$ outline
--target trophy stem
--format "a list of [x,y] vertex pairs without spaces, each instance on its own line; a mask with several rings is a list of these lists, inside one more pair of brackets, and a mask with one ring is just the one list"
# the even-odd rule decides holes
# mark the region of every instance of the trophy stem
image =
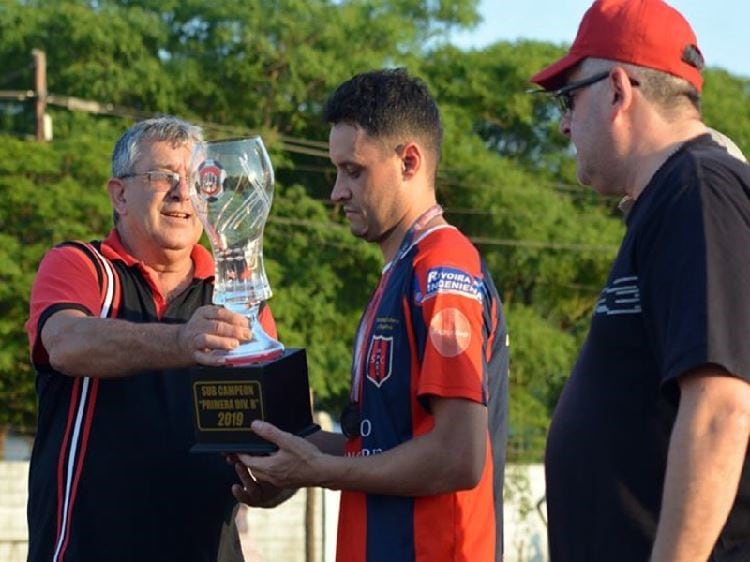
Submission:
[[226,353],[225,357],[226,364],[236,366],[272,360],[281,356],[284,350],[283,344],[268,335],[263,329],[258,316],[260,303],[238,306],[224,303],[229,309],[244,315],[248,318],[250,328],[252,336],[251,340]]

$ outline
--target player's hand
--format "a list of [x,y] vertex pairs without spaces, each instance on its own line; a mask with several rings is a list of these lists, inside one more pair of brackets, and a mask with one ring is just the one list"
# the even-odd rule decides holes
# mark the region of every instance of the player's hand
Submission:
[[252,339],[247,318],[222,307],[211,305],[206,305],[197,309],[188,322],[179,328],[177,339],[179,348],[193,360],[197,363],[210,366],[220,365],[224,363],[223,352],[234,349],[243,342]]
[[269,423],[256,420],[252,423],[252,430],[259,436],[277,445],[279,450],[267,456],[253,456],[239,453],[237,457],[258,481],[267,482],[279,488],[296,488],[308,486],[320,486],[326,479],[324,460],[326,456],[314,445],[304,439],[283,431]]

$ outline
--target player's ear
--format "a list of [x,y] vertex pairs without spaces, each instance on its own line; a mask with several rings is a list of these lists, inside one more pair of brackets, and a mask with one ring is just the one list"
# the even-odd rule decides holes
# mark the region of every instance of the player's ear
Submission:
[[401,160],[401,169],[404,179],[408,179],[414,176],[424,164],[423,156],[421,147],[416,142],[409,142],[400,146],[399,152]]

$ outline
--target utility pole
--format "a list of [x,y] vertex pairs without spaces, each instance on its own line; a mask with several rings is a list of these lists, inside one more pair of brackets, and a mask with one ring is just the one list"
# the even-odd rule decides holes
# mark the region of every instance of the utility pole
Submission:
[[34,62],[35,74],[34,82],[35,100],[36,132],[36,141],[44,141],[48,140],[49,134],[45,134],[45,116],[47,101],[47,85],[46,62],[46,53],[35,48],[32,52]]

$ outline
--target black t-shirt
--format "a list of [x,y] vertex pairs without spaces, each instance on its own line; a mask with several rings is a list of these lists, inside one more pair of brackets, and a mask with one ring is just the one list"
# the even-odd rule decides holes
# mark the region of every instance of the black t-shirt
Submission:
[[[662,166],[639,197],[627,219],[627,233],[594,312],[589,335],[559,401],[549,431],[546,460],[550,550],[552,562],[648,561],[659,516],[670,436],[679,402],[678,377],[690,369],[710,362],[739,377],[750,381],[750,167],[727,154],[705,134],[688,142]],[[750,560],[750,470],[746,459],[738,496],[711,560]]]

